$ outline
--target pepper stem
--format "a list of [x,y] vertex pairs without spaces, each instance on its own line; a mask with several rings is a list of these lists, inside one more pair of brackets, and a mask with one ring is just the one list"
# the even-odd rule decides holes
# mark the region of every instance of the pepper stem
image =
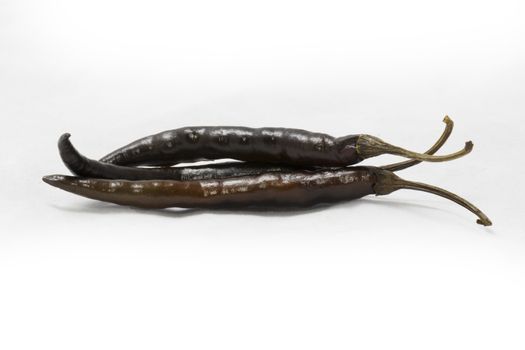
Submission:
[[447,161],[459,158],[469,153],[473,147],[473,143],[470,141],[466,142],[464,149],[448,155],[438,156],[410,151],[397,146],[392,145],[374,136],[364,134],[359,136],[356,145],[356,150],[360,157],[364,159],[377,156],[384,154],[388,154],[397,155],[419,161],[440,162]]
[[[448,139],[451,134],[453,129],[454,123],[448,116],[445,116],[443,121],[446,125],[444,130],[440,137],[433,146],[426,151],[425,154],[432,155],[438,151],[445,143]],[[382,166],[381,165],[381,169],[395,172],[396,171],[403,170],[418,164],[422,162],[419,160],[408,160],[406,161],[398,162]]]
[[428,192],[455,202],[470,211],[478,217],[477,223],[486,226],[491,226],[492,224],[491,220],[479,209],[471,203],[455,194],[441,188],[423,183],[409,181],[402,179],[390,171],[384,170],[378,168],[376,172],[376,182],[374,186],[374,191],[376,195],[386,195],[400,189],[407,189]]

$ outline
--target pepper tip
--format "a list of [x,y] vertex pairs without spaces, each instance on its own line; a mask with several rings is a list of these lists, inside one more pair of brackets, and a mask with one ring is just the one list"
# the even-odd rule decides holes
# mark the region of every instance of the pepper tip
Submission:
[[71,134],[69,133],[65,133],[61,135],[59,139],[59,141],[61,141],[69,139],[71,136]]
[[60,181],[64,180],[65,177],[62,175],[47,175],[42,177],[42,180],[46,183],[53,186],[56,186],[56,182],[57,183]]

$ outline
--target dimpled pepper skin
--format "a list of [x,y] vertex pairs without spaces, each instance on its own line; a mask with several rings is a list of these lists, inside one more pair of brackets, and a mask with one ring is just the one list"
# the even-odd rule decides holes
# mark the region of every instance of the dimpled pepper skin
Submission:
[[368,168],[350,168],[349,169],[318,171],[304,171],[269,173],[260,175],[211,180],[178,181],[168,180],[146,180],[136,181],[83,178],[60,175],[45,176],[43,180],[48,184],[84,197],[124,205],[146,208],[165,208],[170,207],[193,208],[261,207],[303,207],[323,203],[331,203],[358,198],[374,193],[373,187],[375,176]]
[[354,135],[338,138],[322,133],[315,133],[300,129],[282,128],[254,128],[231,126],[212,127],[207,125],[197,127],[185,127],[166,131],[139,139],[103,157],[102,162],[120,165],[171,165],[183,162],[229,158],[245,161],[264,163],[277,163],[295,165],[344,166],[357,163],[362,160],[356,150],[356,142],[359,135]]

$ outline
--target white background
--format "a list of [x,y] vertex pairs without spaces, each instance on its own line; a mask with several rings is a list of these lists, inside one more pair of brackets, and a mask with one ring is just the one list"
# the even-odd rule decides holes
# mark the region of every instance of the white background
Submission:
[[[522,1],[263,1],[44,1],[0,0],[0,178],[0,349],[292,349],[394,349],[523,349],[525,345],[525,248],[523,171],[523,138],[525,134],[525,8]],[[369,133],[411,149],[425,150],[443,130],[441,121],[446,113],[457,123],[453,135],[441,153],[455,151],[471,138],[476,146],[469,156],[450,163],[421,165],[401,173],[403,177],[444,187],[468,198],[486,212],[495,224],[489,229],[475,224],[475,216],[453,203],[422,193],[407,191],[303,212],[281,213],[248,213],[200,211],[143,211],[92,201],[49,187],[40,180],[44,174],[68,173],[59,158],[55,143],[61,133],[70,131],[74,145],[94,159],[136,138],[168,129],[192,125],[229,125],[294,127],[333,134]],[[377,157],[366,164],[390,163],[394,157]]]

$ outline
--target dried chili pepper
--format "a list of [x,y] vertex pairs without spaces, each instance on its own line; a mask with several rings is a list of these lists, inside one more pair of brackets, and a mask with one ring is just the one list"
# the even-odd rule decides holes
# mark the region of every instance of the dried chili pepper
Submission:
[[[140,180],[157,179],[190,180],[224,178],[235,176],[255,175],[268,172],[299,170],[299,166],[270,164],[247,162],[233,162],[187,167],[168,167],[146,168],[116,165],[90,159],[80,154],[70,142],[70,134],[64,134],[59,138],[58,145],[60,155],[64,163],[74,174],[84,177],[115,179]],[[453,123],[450,118],[445,117],[446,128],[438,140],[425,154],[433,154],[445,143],[453,129]],[[407,161],[384,166],[381,168],[392,171],[402,170],[421,162],[416,160]],[[317,167],[309,166],[310,171]]]
[[438,162],[451,160],[468,154],[472,149],[472,142],[467,142],[464,149],[449,155],[437,156],[409,151],[387,143],[374,136],[364,134],[352,135],[336,138],[327,134],[315,133],[299,129],[280,128],[208,127],[187,127],[166,131],[139,139],[103,157],[102,162],[118,165],[172,165],[180,163],[227,158],[260,163],[275,163],[305,166],[344,166],[356,164],[365,159],[384,154],[393,154],[420,161]]
[[253,176],[231,177],[223,179],[182,181],[166,180],[142,180],[138,181],[83,178],[60,175],[45,176],[42,180],[51,185],[72,193],[89,198],[119,204],[147,208],[161,208],[174,207],[191,208],[286,207],[305,207],[323,203],[332,203],[359,198],[370,194],[385,195],[401,189],[409,189],[428,192],[453,201],[464,207],[479,217],[477,223],[487,226],[492,224],[486,215],[469,202],[447,191],[430,185],[403,180],[390,171],[374,167],[350,167],[331,170],[325,170],[282,172],[267,173]]

